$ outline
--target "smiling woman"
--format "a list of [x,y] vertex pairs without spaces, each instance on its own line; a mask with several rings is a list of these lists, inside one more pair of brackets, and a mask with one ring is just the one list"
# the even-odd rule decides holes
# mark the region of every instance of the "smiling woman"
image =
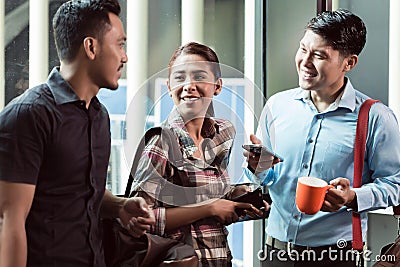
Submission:
[[210,109],[210,105],[212,105],[212,98],[220,93],[222,88],[222,78],[217,79],[212,71],[212,67],[213,63],[205,62],[203,57],[198,55],[180,55],[174,63],[172,67],[172,72],[167,82],[170,95],[185,121],[187,123],[192,123],[197,119],[202,119],[206,115],[206,111]]
[[[222,85],[221,72],[218,58],[213,50],[205,46],[192,42],[180,47],[176,50],[171,58],[169,65],[169,77],[167,81],[168,91],[185,122],[189,128],[191,124],[196,123],[197,118],[202,120],[208,111],[213,112],[212,103],[212,98],[220,93],[222,89]],[[213,116],[212,112],[207,117]],[[194,138],[195,143],[197,138]]]
[[[231,188],[227,171],[227,167],[236,132],[232,123],[227,120],[214,117],[212,98],[221,92],[222,88],[221,74],[218,57],[210,47],[195,42],[191,42],[180,47],[174,52],[169,64],[168,91],[174,102],[174,108],[162,125],[170,129],[179,142],[183,160],[182,166],[174,166],[173,162],[169,162],[168,153],[169,143],[164,143],[161,136],[155,136],[148,142],[139,162],[137,172],[133,174],[136,180],[135,189],[138,195],[144,197],[149,205],[153,207],[157,226],[152,230],[154,234],[180,239],[184,237],[195,249],[202,266],[232,266],[232,256],[227,240],[227,231],[225,226],[238,221],[240,216],[235,212],[238,208],[257,213],[261,212],[250,204],[231,201],[228,194],[244,188]],[[184,206],[177,201],[181,196],[177,189],[171,193],[165,191],[166,185],[171,183],[187,192],[189,208]]]

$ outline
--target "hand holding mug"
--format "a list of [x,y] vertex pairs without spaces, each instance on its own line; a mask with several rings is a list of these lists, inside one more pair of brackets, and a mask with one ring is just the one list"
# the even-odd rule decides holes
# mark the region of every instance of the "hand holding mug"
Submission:
[[330,181],[330,184],[334,186],[334,188],[328,191],[326,195],[325,200],[322,207],[321,211],[333,212],[337,211],[344,206],[357,210],[357,206],[356,195],[354,191],[350,187],[350,181],[346,178],[342,178],[340,177]]

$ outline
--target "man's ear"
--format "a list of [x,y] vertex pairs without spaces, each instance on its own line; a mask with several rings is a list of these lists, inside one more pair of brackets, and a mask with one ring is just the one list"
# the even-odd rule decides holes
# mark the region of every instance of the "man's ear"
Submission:
[[350,56],[345,59],[346,63],[344,67],[344,71],[348,72],[349,71],[355,67],[358,61],[358,56],[354,54]]
[[215,96],[219,95],[222,89],[222,80],[220,77],[215,83],[215,89],[214,94]]
[[97,49],[97,44],[98,44],[96,39],[92,37],[87,37],[83,40],[83,44],[84,48],[86,54],[89,59],[94,60],[96,55]]

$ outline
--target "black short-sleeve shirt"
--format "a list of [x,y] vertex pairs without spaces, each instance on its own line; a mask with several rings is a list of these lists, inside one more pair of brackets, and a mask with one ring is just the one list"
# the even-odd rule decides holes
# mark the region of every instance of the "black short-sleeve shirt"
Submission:
[[30,89],[24,94],[10,102],[0,113],[0,180],[18,183],[24,183],[36,185],[33,203],[26,222],[28,246],[28,266],[104,266],[103,254],[99,229],[99,213],[101,201],[104,194],[108,163],[110,154],[110,126],[108,112],[95,96],[87,109],[84,101],[80,100],[55,67],[50,74],[46,83]]

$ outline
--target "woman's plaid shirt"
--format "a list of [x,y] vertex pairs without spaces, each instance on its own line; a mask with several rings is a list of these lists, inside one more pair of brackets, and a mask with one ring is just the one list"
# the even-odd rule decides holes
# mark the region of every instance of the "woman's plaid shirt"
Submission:
[[[165,194],[164,189],[171,186],[167,180],[179,169],[184,172],[185,186],[191,186],[184,194],[189,194],[194,197],[196,202],[206,201],[218,197],[222,197],[231,189],[230,182],[226,169],[235,135],[235,128],[228,120],[205,118],[202,129],[202,135],[204,139],[202,147],[203,151],[202,158],[194,158],[193,154],[197,148],[187,131],[182,118],[177,111],[173,111],[168,119],[162,124],[174,132],[179,143],[183,158],[183,166],[174,169],[168,159],[168,144],[163,143],[160,136],[154,136],[147,144],[142,154],[135,177],[134,188],[138,195],[144,197],[153,208],[157,224],[151,229],[152,233],[171,238],[189,240],[184,235],[185,231],[181,229],[167,232],[165,230],[165,208],[177,206],[175,200],[178,196],[182,198],[182,190],[182,186],[177,186],[175,190],[166,190],[170,192]],[[231,253],[227,241],[228,230],[214,218],[209,217],[195,222],[190,225],[191,241],[199,257],[201,266],[213,266],[220,267],[231,266]]]

